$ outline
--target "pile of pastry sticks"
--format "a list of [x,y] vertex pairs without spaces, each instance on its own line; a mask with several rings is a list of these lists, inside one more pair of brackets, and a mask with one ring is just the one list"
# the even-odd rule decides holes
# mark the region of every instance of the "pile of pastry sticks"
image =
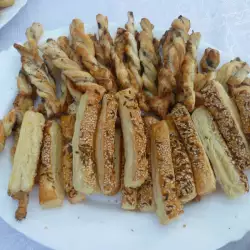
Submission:
[[[200,39],[200,33],[194,32],[190,33],[190,21],[182,15],[175,19],[159,42],[153,35],[153,26],[148,19],[144,18],[140,21],[141,31],[135,29],[133,13],[129,12],[125,28],[118,28],[114,39],[110,36],[107,17],[99,14],[96,18],[98,26],[98,36],[85,33],[84,24],[78,19],[74,19],[71,24],[69,37],[60,36],[57,40],[48,39],[45,44],[39,45],[43,30],[41,24],[35,23],[26,31],[27,42],[22,45],[14,44],[21,56],[22,67],[17,80],[18,92],[11,111],[0,121],[0,149],[3,150],[6,138],[13,133],[15,137],[14,144],[11,150],[13,166],[8,189],[8,194],[19,202],[15,217],[19,220],[26,218],[29,195],[35,183],[39,185],[39,201],[43,208],[62,206],[65,194],[71,203],[82,202],[88,194],[101,193],[105,195],[114,195],[121,190],[121,207],[126,210],[155,211],[161,223],[165,224],[177,217],[183,212],[183,204],[215,191],[217,179],[228,197],[236,197],[248,191],[248,179],[242,171],[250,167],[250,158],[247,138],[250,132],[250,117],[249,66],[238,58],[224,65],[216,72],[220,59],[219,51],[210,48],[206,49],[200,63],[200,72],[198,72],[197,51]],[[42,101],[37,105],[33,104],[38,96]],[[56,85],[60,86],[61,94],[56,93]]]

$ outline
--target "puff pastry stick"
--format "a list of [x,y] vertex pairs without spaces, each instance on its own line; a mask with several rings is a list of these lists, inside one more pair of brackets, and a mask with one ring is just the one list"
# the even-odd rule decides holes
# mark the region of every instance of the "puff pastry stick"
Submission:
[[167,125],[163,120],[152,126],[151,147],[151,163],[153,167],[152,169],[153,183],[153,187],[156,206],[156,213],[159,218],[161,224],[168,224],[172,220],[178,217],[183,212],[181,203],[177,196],[176,191],[174,170],[172,162],[171,149],[170,144],[169,131]]
[[[193,111],[193,110],[195,106],[195,96],[194,85],[195,77],[197,66],[196,55],[197,57],[197,51],[200,39],[201,34],[197,32],[193,32],[190,36],[190,37],[187,43],[187,47],[186,51],[187,51],[184,59],[181,71],[182,71],[182,80],[183,102],[184,104],[187,108],[189,112]],[[181,92],[180,95],[182,94]]]
[[249,146],[245,137],[242,131],[241,123],[237,108],[226,92],[222,85],[218,81],[213,80],[205,87],[201,91],[204,98],[204,104],[213,116],[215,121],[218,125],[219,130],[225,140],[230,151],[236,164],[239,168],[243,170],[249,168],[250,164],[250,159]]
[[177,104],[172,111],[171,115],[181,138],[184,144],[191,162],[193,171],[196,188],[197,195],[202,196],[212,192],[216,190],[216,184],[214,174],[211,166],[202,144],[199,138],[189,113],[185,106],[181,104]]
[[85,198],[84,194],[78,192],[74,189],[73,184],[73,156],[72,145],[72,141],[74,130],[75,121],[76,119],[75,114],[67,114],[69,115],[64,115],[60,117],[63,139],[63,145],[62,166],[63,184],[68,200],[73,204],[80,202],[85,199]]
[[143,81],[141,75],[141,67],[140,63],[139,54],[137,43],[135,36],[135,32],[134,19],[133,12],[128,12],[128,21],[126,25],[125,26],[127,30],[127,31],[124,36],[127,43],[125,47],[125,52],[127,56],[127,63],[129,71],[130,78],[132,78],[134,83],[132,84],[136,89],[141,90],[143,86]]
[[158,60],[153,43],[153,36],[152,31],[154,27],[154,25],[150,23],[149,19],[143,18],[140,23],[143,30],[140,32],[139,37],[140,46],[139,53],[139,57],[142,64],[143,70],[142,78],[144,87],[148,89],[152,94],[157,95],[157,88],[156,84],[157,76],[157,70],[156,68],[158,64]]
[[204,146],[206,152],[211,162],[216,176],[222,188],[228,197],[234,198],[243,194],[247,191],[249,191],[248,181],[247,177],[240,168],[238,168],[222,136],[219,131],[218,127],[209,111],[204,107],[200,107],[193,112],[192,117],[193,121],[197,131]]
[[206,48],[208,49],[205,49],[204,53],[200,62],[200,65],[202,72],[210,72],[215,71],[218,66],[220,63],[220,54],[218,50],[210,48]]
[[61,129],[58,123],[55,121],[48,120],[45,125],[44,132],[43,140],[43,144],[41,152],[41,161],[39,169],[39,199],[40,205],[44,208],[49,208],[61,206],[63,203],[64,197],[64,193],[62,181],[62,164],[61,160],[62,156],[62,138]]
[[[16,151],[14,158],[13,166],[11,174],[9,181],[8,190],[8,194],[14,198],[18,199],[20,203],[19,205],[23,208],[24,205],[28,203],[26,198],[28,194],[32,190],[37,169],[40,153],[40,148],[42,143],[43,135],[43,129],[45,120],[42,114],[31,111],[27,111],[24,116],[23,122],[21,128],[20,135],[17,146]],[[19,196],[22,192],[27,193],[20,198]],[[23,214],[23,217],[19,217],[16,219],[21,219],[25,218],[26,214]]]
[[141,187],[138,188],[137,200],[138,202],[137,206],[139,211],[148,212],[156,211],[155,210],[155,203],[153,193],[152,169],[155,166],[152,166],[151,161],[151,133],[152,125],[158,122],[158,119],[157,119],[152,116],[147,116],[143,119],[145,127],[145,132],[147,139],[147,143],[146,154],[148,162],[148,173],[149,171],[148,177]]
[[124,141],[125,159],[125,178],[124,182],[126,187],[130,187],[135,188],[141,186],[145,181],[148,176],[148,163],[146,157],[146,138],[145,134],[143,121],[141,116],[141,112],[138,105],[136,98],[136,91],[130,87],[129,89],[123,90],[117,93],[116,96],[118,100],[119,106],[119,114],[121,119],[121,123]]
[[187,153],[184,145],[177,130],[173,120],[171,116],[169,114],[166,119],[166,122],[168,126],[169,132],[171,150],[172,154],[172,158],[175,175],[176,189],[177,195],[181,202],[184,204],[194,199],[197,195],[192,168],[192,166]]
[[116,86],[113,75],[112,75],[111,71],[99,63],[95,57],[95,51],[94,44],[90,36],[84,33],[84,24],[78,19],[74,19],[71,24],[70,27],[70,33],[72,38],[73,46],[79,56],[81,56],[83,65],[89,70],[90,74],[94,77],[98,84],[105,87],[108,91],[114,91],[116,90]]
[[95,144],[96,146],[95,153],[97,169],[99,184],[101,190],[103,194],[107,195],[111,195],[115,194],[119,190],[120,184],[120,179],[115,178],[120,175],[117,175],[116,171],[115,160],[115,125],[117,117],[118,103],[113,94],[105,94],[102,101],[102,105],[100,114],[97,125],[96,136],[96,140]]
[[91,194],[99,191],[98,181],[96,171],[96,165],[94,151],[95,137],[95,133],[97,125],[98,117],[100,109],[100,96],[90,92],[82,95],[77,111],[73,138],[72,142],[73,150],[73,185],[76,191],[86,194]]

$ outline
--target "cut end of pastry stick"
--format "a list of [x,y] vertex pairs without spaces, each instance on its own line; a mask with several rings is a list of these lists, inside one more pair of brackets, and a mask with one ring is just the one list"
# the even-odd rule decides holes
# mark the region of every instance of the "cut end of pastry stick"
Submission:
[[180,137],[172,118],[169,114],[166,119],[166,122],[168,126],[169,131],[170,143],[172,155],[173,165],[175,174],[176,188],[177,195],[183,204],[188,202],[194,199],[197,195],[196,190],[193,173],[191,163],[190,161],[184,145]]
[[116,179],[115,158],[114,151],[115,153],[115,127],[117,115],[118,103],[113,94],[105,94],[102,101],[102,106],[97,126],[96,135],[96,141],[95,143],[96,147],[95,154],[97,169],[99,184],[101,190],[103,194],[107,195],[111,195],[116,194],[120,179]]
[[99,189],[96,172],[96,166],[94,154],[94,150],[95,134],[100,107],[99,100],[95,103],[91,101],[91,93],[86,93],[81,97],[77,112],[73,138],[72,142],[73,148],[73,185],[75,189],[79,192],[86,194],[90,194],[94,193],[99,192]]
[[202,144],[199,138],[196,130],[190,115],[186,107],[181,104],[177,104],[172,111],[171,114],[172,117],[178,132],[184,144],[191,162],[196,188],[197,195],[202,196],[215,191],[216,187],[216,183],[213,171],[206,154]]
[[151,163],[153,167],[152,169],[153,185],[154,194],[156,205],[156,213],[159,219],[162,224],[168,224],[172,220],[178,217],[183,212],[182,205],[176,194],[175,177],[172,161],[169,132],[167,125],[164,120],[152,126],[151,149]]
[[117,93],[116,96],[118,100],[119,106],[119,112],[120,116],[123,135],[125,155],[125,186],[135,188],[141,186],[144,182],[148,176],[148,163],[146,157],[146,139],[143,122],[138,104],[136,97],[136,91],[130,87],[129,89],[123,90]]
[[208,72],[215,71],[218,66],[220,63],[220,54],[218,50],[210,48],[207,48],[204,53],[202,58],[200,62],[200,65],[202,72]]
[[245,136],[242,130],[242,126],[239,114],[237,108],[226,92],[222,85],[214,80],[209,82],[201,91],[204,98],[204,104],[210,112],[214,118],[218,125],[219,130],[225,140],[230,151],[235,161],[237,166],[241,168],[242,170],[250,168],[250,159],[249,146]]
[[18,202],[18,207],[15,213],[15,216],[16,220],[20,221],[26,218],[27,212],[28,203],[29,199],[29,194],[24,192],[20,192],[17,196],[16,199],[17,199],[19,203]]
[[192,117],[194,124],[206,151],[214,170],[216,176],[221,186],[228,197],[233,198],[237,197],[243,194],[249,190],[247,177],[242,171],[238,169],[226,144],[223,138],[218,129],[217,125],[214,120],[210,112],[204,107],[200,107],[193,112]]
[[12,171],[9,182],[8,192],[11,196],[21,191],[26,192],[30,192],[34,184],[34,179],[36,175],[37,167],[40,155],[40,149],[42,142],[43,135],[43,131],[45,120],[42,114],[35,112],[31,111],[27,111],[24,116],[19,138],[14,159]]
[[61,160],[62,156],[62,140],[61,129],[58,123],[50,120],[46,122],[45,127],[44,133],[43,144],[41,154],[41,163],[39,169],[39,173],[40,177],[39,182],[39,197],[40,205],[44,208],[49,208],[61,206],[63,204],[64,196],[64,192],[62,184],[62,164]]

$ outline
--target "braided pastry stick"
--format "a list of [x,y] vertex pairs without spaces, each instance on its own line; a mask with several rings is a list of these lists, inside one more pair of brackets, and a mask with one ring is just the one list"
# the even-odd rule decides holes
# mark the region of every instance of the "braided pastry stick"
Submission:
[[107,17],[102,15],[103,14],[98,14],[96,17],[97,25],[98,23],[98,28],[99,42],[103,50],[104,58],[104,65],[109,68],[111,68],[112,63],[111,52],[111,48],[113,45],[113,40],[108,30],[108,19]]
[[125,37],[126,30],[118,27],[114,43],[114,47],[111,48],[111,55],[114,65],[116,75],[119,88],[121,89],[125,89],[137,84],[130,80],[130,74],[126,64],[127,64],[126,60],[127,61],[125,52],[125,48],[126,44]]
[[103,88],[94,82],[95,80],[92,75],[85,71],[74,61],[68,58],[68,56],[62,51],[58,45],[54,40],[51,39],[45,43],[41,48],[44,54],[49,57],[54,66],[59,69],[62,73],[62,78],[66,85],[68,90],[75,100],[75,101],[80,102],[81,94],[87,91],[91,91],[92,92],[96,91],[98,92],[102,92]]
[[99,63],[95,57],[95,51],[94,44],[92,40],[89,35],[85,34],[84,29],[84,24],[78,19],[74,19],[71,24],[70,27],[70,33],[71,35],[74,48],[76,50],[77,54],[81,56],[82,60],[82,62],[86,68],[87,68],[91,75],[96,79],[97,83],[103,86],[108,90],[116,90],[116,88],[113,76],[110,70],[105,67]]
[[153,36],[152,31],[154,27],[153,24],[151,24],[149,20],[145,18],[143,18],[140,23],[143,30],[140,33],[139,37],[140,45],[139,56],[143,67],[143,71],[142,78],[144,87],[148,89],[152,94],[157,95],[157,89],[156,85],[157,75],[157,70],[158,60],[153,43]]
[[194,85],[195,77],[197,69],[197,58],[196,60],[197,55],[197,51],[200,40],[200,33],[198,32],[194,33],[194,31],[190,36],[190,37],[187,43],[187,53],[186,53],[182,67],[182,84],[183,98],[184,98],[183,102],[184,104],[187,108],[189,112],[193,111],[193,110],[195,106],[195,96]]
[[141,90],[143,86],[143,83],[141,75],[141,68],[137,43],[135,36],[135,32],[134,19],[133,12],[128,12],[128,21],[125,27],[127,30],[124,35],[125,39],[127,43],[125,47],[125,52],[127,56],[128,63],[127,63],[129,71],[130,78],[133,79],[134,85],[132,82],[132,86],[134,86],[137,90]]

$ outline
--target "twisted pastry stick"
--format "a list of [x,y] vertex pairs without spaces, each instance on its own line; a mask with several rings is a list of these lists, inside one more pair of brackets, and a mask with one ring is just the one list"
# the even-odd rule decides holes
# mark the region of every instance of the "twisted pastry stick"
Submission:
[[126,30],[121,28],[118,28],[116,35],[114,45],[114,49],[112,46],[111,51],[111,56],[114,64],[116,76],[118,81],[119,88],[121,89],[125,89],[131,87],[133,83],[131,81],[129,71],[127,67],[126,68],[126,64],[125,45],[126,47],[125,36]]
[[63,79],[70,93],[76,101],[80,101],[81,94],[87,91],[95,91],[97,92],[101,89],[102,92],[102,87],[95,83],[95,79],[87,72],[82,70],[80,66],[75,62],[69,59],[67,55],[62,51],[58,45],[54,40],[51,39],[45,43],[41,49],[45,55],[49,57],[55,67],[61,70]]
[[109,68],[110,68],[112,63],[111,52],[111,48],[113,45],[113,40],[108,30],[108,19],[107,17],[100,14],[99,13],[96,17],[96,20],[98,25],[98,29],[99,41],[101,46],[103,50],[104,58],[104,65]]
[[126,54],[128,58],[128,66],[130,78],[132,79],[135,84],[132,84],[136,89],[141,90],[143,86],[143,82],[140,73],[141,75],[141,69],[139,56],[137,42],[135,37],[135,33],[134,20],[133,12],[128,12],[128,21],[126,25],[125,26],[127,30],[127,31],[124,36],[127,42],[125,49]]
[[152,94],[156,95],[157,93],[156,81],[157,79],[157,70],[156,68],[158,64],[158,60],[153,43],[153,36],[152,31],[154,27],[153,24],[151,24],[149,20],[145,18],[143,18],[140,23],[143,30],[141,32],[139,36],[140,46],[139,55],[143,68],[143,73],[142,78],[144,87],[148,89]]
[[92,40],[84,31],[84,26],[82,22],[78,19],[74,19],[71,24],[70,27],[70,33],[72,37],[72,39],[73,45],[78,55],[80,55],[82,59],[82,62],[87,69],[88,69],[91,74],[96,79],[97,83],[103,86],[108,90],[116,90],[115,82],[114,81],[113,76],[110,70],[109,70],[99,63],[95,57],[95,51],[94,44]]
[[190,36],[190,37],[187,44],[187,51],[182,67],[182,88],[184,99],[183,101],[189,112],[193,111],[193,110],[195,106],[195,98],[194,83],[197,67],[197,63],[196,59],[197,51],[200,39],[200,33],[198,32],[194,33],[194,31]]
[[100,64],[105,65],[105,59],[104,52],[99,40],[97,39],[96,34],[92,35],[91,33],[90,36],[94,44],[95,52],[95,56],[97,60]]

